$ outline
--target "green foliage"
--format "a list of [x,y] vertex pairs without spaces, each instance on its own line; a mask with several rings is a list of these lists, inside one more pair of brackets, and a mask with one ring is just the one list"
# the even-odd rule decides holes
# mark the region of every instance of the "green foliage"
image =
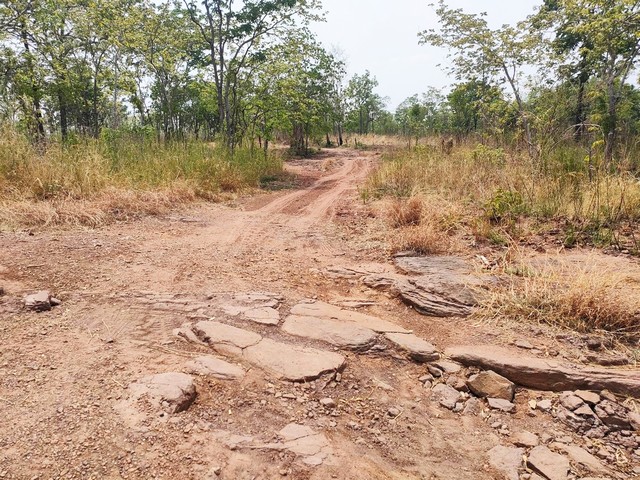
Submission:
[[486,214],[490,221],[495,222],[501,222],[507,220],[514,220],[526,211],[525,203],[522,194],[517,191],[504,190],[499,187],[488,201],[485,207]]

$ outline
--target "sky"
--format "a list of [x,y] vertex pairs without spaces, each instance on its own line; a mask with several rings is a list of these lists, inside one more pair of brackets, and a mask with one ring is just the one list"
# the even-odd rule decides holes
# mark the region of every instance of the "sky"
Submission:
[[[447,88],[452,82],[438,65],[446,60],[446,53],[442,49],[418,44],[418,32],[438,26],[435,8],[428,5],[435,0],[327,0],[323,1],[327,22],[313,25],[312,29],[326,48],[331,51],[335,47],[342,51],[347,61],[349,76],[369,70],[379,81],[378,93],[389,98],[388,108],[392,110],[408,96],[426,91],[429,86]],[[462,8],[469,13],[486,12],[490,26],[498,27],[506,23],[513,24],[529,15],[543,0],[447,0],[450,8]]]

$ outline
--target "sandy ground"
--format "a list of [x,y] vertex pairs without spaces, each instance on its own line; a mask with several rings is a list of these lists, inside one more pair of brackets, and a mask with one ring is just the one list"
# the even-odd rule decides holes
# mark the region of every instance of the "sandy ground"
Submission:
[[[164,218],[153,218],[91,230],[0,233],[0,285],[7,291],[0,301],[0,478],[5,479],[205,479],[331,479],[502,479],[487,464],[486,452],[502,440],[488,419],[460,416],[438,407],[417,380],[427,369],[391,352],[361,355],[344,351],[348,363],[340,382],[321,379],[304,385],[281,382],[267,372],[250,367],[244,380],[232,382],[197,376],[198,399],[187,411],[173,415],[159,414],[151,408],[137,411],[123,407],[129,384],[146,375],[181,370],[186,361],[205,352],[206,348],[181,341],[171,332],[182,324],[207,315],[280,340],[328,349],[326,345],[290,337],[271,328],[224,316],[212,300],[225,293],[268,291],[283,295],[282,316],[301,299],[315,298],[335,303],[345,299],[371,300],[375,303],[365,311],[409,328],[441,349],[459,343],[508,343],[528,329],[497,331],[494,327],[458,319],[431,319],[421,316],[394,299],[361,286],[356,280],[334,279],[321,274],[329,266],[348,266],[376,270],[393,269],[386,261],[374,223],[367,222],[367,212],[358,196],[358,189],[377,160],[377,153],[337,150],[313,160],[293,162],[288,168],[304,179],[304,188],[261,195],[226,206],[205,204]],[[241,435],[268,442],[291,421],[307,425],[328,437],[333,454],[318,467],[305,466],[293,452],[228,447],[220,436]],[[24,294],[49,288],[63,303],[46,314],[25,312],[20,304]],[[509,423],[512,431],[525,428],[537,433],[561,429],[547,419],[531,418],[522,412],[497,418]],[[316,407],[318,398],[333,397],[340,407],[331,413]],[[517,403],[524,404],[536,393],[522,392]]]

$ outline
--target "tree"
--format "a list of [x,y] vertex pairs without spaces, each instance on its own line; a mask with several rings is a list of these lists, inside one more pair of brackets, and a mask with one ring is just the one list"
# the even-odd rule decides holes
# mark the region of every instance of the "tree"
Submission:
[[602,126],[605,134],[605,162],[611,164],[615,153],[619,132],[619,121],[618,108],[631,73],[636,65],[640,51],[640,2],[632,0],[558,0],[549,8],[554,24],[558,26],[560,39],[563,35],[572,40],[566,44],[567,50],[576,51],[587,67],[591,65],[598,74],[597,79],[606,95],[607,117]]
[[460,9],[450,9],[444,1],[440,0],[436,13],[440,21],[440,31],[432,29],[419,33],[420,43],[449,48],[452,61],[451,71],[457,80],[467,82],[474,81],[483,84],[507,82],[518,108],[519,115],[530,156],[537,157],[537,152],[534,142],[525,102],[521,89],[522,67],[533,62],[538,54],[538,49],[544,44],[541,32],[528,28],[525,24],[515,27],[507,25],[495,30],[490,28],[485,18],[486,14],[469,14]]
[[373,130],[373,126],[376,118],[384,108],[385,100],[373,90],[379,85],[377,80],[368,70],[362,75],[355,74],[350,80],[345,91],[347,99],[347,103],[352,125],[355,123],[357,127],[353,129],[359,134],[367,134]]
[[317,18],[315,11],[319,5],[316,0],[247,0],[236,6],[232,0],[202,0],[200,9],[193,0],[183,0],[191,19],[196,26],[209,52],[208,62],[213,71],[213,78],[217,92],[219,124],[227,143],[232,147],[237,143],[238,113],[238,87],[242,72],[250,63],[261,56],[257,50],[264,47],[269,41],[284,35],[287,30],[292,28],[299,22],[304,23]]

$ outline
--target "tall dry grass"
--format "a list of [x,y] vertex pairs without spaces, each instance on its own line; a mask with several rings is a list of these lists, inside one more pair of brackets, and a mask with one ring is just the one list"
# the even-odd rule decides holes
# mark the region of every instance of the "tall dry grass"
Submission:
[[248,149],[238,149],[232,156],[227,150],[202,142],[183,142],[163,143],[147,137],[126,134],[105,136],[100,139],[79,139],[71,143],[53,142],[35,145],[13,129],[3,126],[0,130],[0,225],[12,225],[77,224],[95,226],[115,219],[166,212],[177,205],[199,198],[215,200],[226,192],[236,192],[260,186],[262,180],[278,176],[282,171],[282,160],[275,154],[265,157],[259,152],[256,156]]
[[365,199],[389,197],[393,198],[434,197],[456,205],[465,212],[460,220],[478,237],[498,242],[534,231],[544,231],[543,223],[553,223],[552,229],[561,228],[565,245],[572,246],[579,243],[610,244],[640,221],[640,181],[629,173],[607,173],[602,170],[589,170],[580,155],[580,151],[567,146],[567,151],[561,150],[542,164],[534,164],[521,153],[513,153],[480,145],[464,145],[455,149],[452,155],[444,155],[437,146],[422,145],[415,148],[395,149],[386,154],[380,167],[372,174],[362,192]]
[[585,258],[578,262],[573,262],[561,257],[535,261],[523,257],[514,259],[508,263],[508,271],[512,273],[509,283],[495,289],[488,295],[483,295],[484,303],[477,315],[540,323],[568,328],[582,333],[598,333],[611,334],[620,339],[637,339],[640,334],[640,284],[621,273],[618,265],[608,265],[600,260]]

